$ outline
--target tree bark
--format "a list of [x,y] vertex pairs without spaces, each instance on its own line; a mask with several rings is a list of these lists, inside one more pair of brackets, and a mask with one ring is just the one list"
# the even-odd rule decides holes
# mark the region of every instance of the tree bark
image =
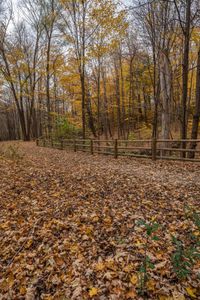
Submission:
[[[160,51],[160,83],[161,93],[162,113],[162,131],[161,135],[162,139],[169,139],[170,137],[170,128],[171,120],[170,116],[171,112],[171,90],[172,86],[171,81],[171,75],[170,64],[169,60],[165,51]],[[167,147],[168,143],[167,143],[163,146]]]
[[[188,79],[189,59],[190,39],[191,16],[191,0],[187,0],[186,3],[186,19],[184,31],[184,48],[183,59],[183,63],[182,72],[183,70],[182,79],[182,128],[181,137],[183,140],[187,139],[187,107],[188,87]],[[184,141],[182,144],[182,148],[184,149],[186,148],[186,144]],[[182,152],[182,157],[186,157],[186,152]]]
[[[192,139],[194,140],[198,138],[198,133],[200,117],[200,49],[199,47],[198,56],[197,66],[196,83],[196,98],[195,111],[194,111],[192,127],[191,138]],[[191,142],[190,145],[190,149],[196,150],[197,143],[195,142]],[[195,152],[189,152],[188,155],[189,158],[195,158]]]

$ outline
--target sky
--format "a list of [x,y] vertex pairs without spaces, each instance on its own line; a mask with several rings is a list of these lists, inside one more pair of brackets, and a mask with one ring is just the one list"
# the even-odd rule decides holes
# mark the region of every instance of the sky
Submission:
[[[18,3],[21,1],[19,0],[11,0],[12,2],[15,14],[15,18],[18,19],[20,19],[20,14],[18,10]],[[120,0],[120,2],[126,6],[132,6],[134,2],[134,0]]]
[[[122,0],[120,1],[126,5],[132,5],[134,1],[135,0]],[[17,8],[17,2],[18,4],[19,0],[12,0],[13,4],[15,8],[16,10]]]

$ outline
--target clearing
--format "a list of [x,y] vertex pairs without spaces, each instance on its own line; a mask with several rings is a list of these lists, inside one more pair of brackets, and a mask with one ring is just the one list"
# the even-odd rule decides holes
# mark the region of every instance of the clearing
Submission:
[[[172,240],[172,234],[182,241],[186,246],[190,244],[190,232],[199,235],[195,226],[187,215],[186,205],[195,209],[199,209],[200,191],[200,165],[193,163],[169,162],[122,158],[117,160],[106,156],[93,156],[79,152],[77,153],[37,147],[33,142],[2,143],[13,155],[12,159],[2,155],[0,161],[0,299],[49,299],[67,300],[80,299],[118,300],[129,299],[200,299],[200,280],[197,275],[200,269],[200,261],[195,262],[192,268],[192,273],[185,280],[178,280],[173,268],[171,258],[175,249]],[[155,269],[148,268],[148,278],[143,296],[139,295],[140,280],[142,275],[139,270],[146,254],[151,261]],[[160,239],[153,240],[150,238],[145,250],[146,237],[145,228],[138,224],[139,219],[160,224],[155,235]],[[15,159],[19,152],[23,157]]]

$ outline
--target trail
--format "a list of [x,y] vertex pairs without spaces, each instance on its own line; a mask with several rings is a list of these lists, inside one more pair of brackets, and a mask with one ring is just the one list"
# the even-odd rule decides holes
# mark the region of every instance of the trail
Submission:
[[138,274],[138,270],[144,255],[145,230],[137,225],[137,220],[155,221],[161,225],[158,231],[159,240],[150,242],[148,250],[149,255],[156,267],[150,271],[150,280],[147,289],[148,299],[162,299],[158,297],[173,297],[164,299],[172,299],[175,294],[185,297],[179,299],[188,299],[187,286],[195,290],[195,296],[200,299],[199,281],[195,275],[200,267],[198,263],[194,266],[193,275],[187,280],[181,284],[177,282],[172,271],[171,256],[174,249],[171,240],[171,234],[176,235],[187,244],[187,237],[190,230],[196,230],[185,215],[185,204],[199,210],[200,190],[200,165],[192,163],[168,162],[123,158],[117,160],[107,156],[93,156],[79,152],[77,153],[37,147],[34,143],[12,142],[0,145],[6,150],[12,144],[22,156],[20,160],[10,159],[5,155],[0,157],[0,299],[97,299],[104,300],[143,299],[138,296],[137,283],[133,284],[132,278]]

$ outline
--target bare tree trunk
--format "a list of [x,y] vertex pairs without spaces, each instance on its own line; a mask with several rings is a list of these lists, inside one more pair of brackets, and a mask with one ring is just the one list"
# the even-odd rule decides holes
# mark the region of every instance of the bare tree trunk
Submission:
[[[200,50],[199,48],[198,55],[197,69],[196,82],[196,102],[195,109],[193,117],[192,129],[191,138],[192,139],[194,140],[198,138],[198,133],[200,117]],[[190,149],[196,149],[197,144],[196,142],[192,142],[190,145]],[[191,152],[187,154],[189,158],[195,158],[195,152]]]
[[81,84],[82,96],[82,138],[85,139],[86,135],[86,122],[85,107],[85,71],[86,70],[82,71],[80,76],[81,80]]
[[104,103],[103,112],[103,117],[104,131],[106,138],[107,140],[108,138],[108,132],[111,136],[110,124],[109,123],[108,110],[108,106],[107,91],[106,76],[105,69],[102,68],[102,72],[103,86]]
[[87,101],[86,105],[87,109],[88,119],[89,127],[94,137],[96,137],[96,131],[94,123],[93,112],[92,114],[91,98],[89,87],[89,85],[88,83],[87,90]]
[[86,31],[85,33],[86,27],[85,29],[86,23],[85,25],[86,19],[86,5],[84,2],[84,0],[82,0],[83,13],[82,16],[82,26],[81,47],[81,80],[82,98],[82,136],[84,140],[86,136],[86,123],[85,104],[86,92],[85,87],[85,48],[85,37]]
[[124,82],[123,68],[122,59],[122,55],[121,50],[120,48],[119,59],[120,70],[121,86],[121,98],[122,110],[121,119],[122,117],[121,124],[122,129],[121,127],[121,129],[123,137],[125,138],[125,99]]
[[157,138],[158,132],[158,102],[159,104],[158,93],[160,88],[159,86],[159,82],[157,82],[157,69],[156,71],[157,66],[156,59],[155,45],[155,41],[153,38],[153,46],[152,44],[153,52],[153,66],[154,64],[153,73],[153,89],[154,107],[153,125],[152,128],[152,136],[153,138]]
[[[169,139],[170,137],[170,128],[171,120],[170,116],[171,112],[171,90],[172,86],[171,81],[171,76],[170,63],[166,53],[164,51],[160,51],[160,83],[161,93],[162,113],[162,131],[161,135],[162,139]],[[164,146],[167,147],[168,143],[164,143]]]
[[50,137],[52,129],[51,118],[51,108],[50,91],[50,60],[51,42],[51,32],[48,38],[47,53],[46,70],[46,93],[47,105],[48,123],[47,125],[48,129],[48,134]]
[[134,113],[134,96],[133,79],[133,59],[131,56],[129,66],[129,93],[128,116],[128,121],[127,136],[129,135],[130,129],[131,129],[133,125]]
[[[190,37],[191,17],[191,0],[187,0],[186,3],[186,19],[184,31],[183,30],[184,36],[184,46],[183,61],[183,65],[182,70],[183,68],[182,83],[182,129],[181,136],[182,140],[187,139],[187,107],[188,87],[188,81],[189,57],[190,41]],[[184,149],[186,148],[186,144],[184,141],[182,144],[182,148]],[[183,152],[181,156],[186,157],[186,152]]]
[[101,71],[100,73],[101,69],[100,71],[101,65],[100,59],[98,56],[98,60],[97,75],[97,130],[98,140],[100,137],[100,116],[101,106],[100,108],[101,103],[100,88],[100,77]]
[[120,80],[118,70],[117,62],[115,60],[114,64],[115,68],[115,76],[116,92],[116,97],[117,113],[117,127],[118,133],[118,137],[119,139],[122,134],[121,117],[121,107],[120,90]]

